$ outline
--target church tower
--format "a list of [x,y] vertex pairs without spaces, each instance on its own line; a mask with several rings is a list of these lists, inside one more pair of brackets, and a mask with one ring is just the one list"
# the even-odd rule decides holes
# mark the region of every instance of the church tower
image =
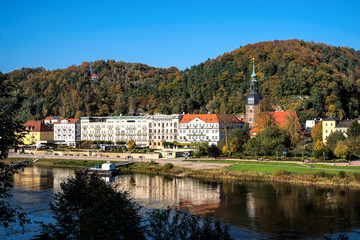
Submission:
[[259,102],[261,98],[261,97],[258,93],[258,82],[256,78],[257,76],[255,72],[255,62],[254,64],[255,59],[253,57],[253,71],[251,76],[250,89],[250,94],[247,96],[245,104],[246,110],[246,121],[249,125],[252,128],[255,124],[255,119],[259,112]]

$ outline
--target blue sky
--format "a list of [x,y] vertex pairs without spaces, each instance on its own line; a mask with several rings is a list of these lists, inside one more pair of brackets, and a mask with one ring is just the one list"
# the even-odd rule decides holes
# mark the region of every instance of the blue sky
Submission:
[[35,1],[0,0],[0,71],[5,73],[24,67],[43,67],[50,70],[80,64],[85,61],[104,60],[113,59],[117,61],[138,62],[152,66],[166,68],[174,66],[182,70],[250,43],[273,40],[300,39],[307,41],[321,42],[336,46],[346,46],[360,51],[360,0],[326,1],[301,1],[297,0],[287,1],[240,1],[224,0],[220,1],[184,0],[160,1],[69,1],[65,0],[57,1]]

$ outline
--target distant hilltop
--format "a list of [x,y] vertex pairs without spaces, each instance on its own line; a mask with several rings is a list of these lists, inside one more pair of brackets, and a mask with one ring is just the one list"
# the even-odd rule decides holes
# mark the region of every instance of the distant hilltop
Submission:
[[[224,113],[245,114],[245,101],[250,92],[250,84],[252,68],[252,57],[254,60],[259,87],[258,91],[263,99],[269,99],[273,107],[278,110],[295,110],[301,119],[328,116],[352,119],[359,116],[360,108],[360,52],[350,48],[330,46],[322,43],[307,42],[295,39],[280,41],[270,41],[247,45],[182,71],[174,67],[166,69],[151,67],[144,64],[100,60],[91,63],[85,62],[80,65],[51,71],[40,68],[31,69],[25,68],[8,73],[6,77],[18,84],[13,100],[18,102],[21,107],[17,118],[24,122],[34,116],[37,120],[49,115],[57,115],[69,118],[78,118],[82,116],[117,116],[121,114],[150,114],[161,113],[166,114],[187,112],[188,113]],[[99,79],[90,79],[94,73]]]

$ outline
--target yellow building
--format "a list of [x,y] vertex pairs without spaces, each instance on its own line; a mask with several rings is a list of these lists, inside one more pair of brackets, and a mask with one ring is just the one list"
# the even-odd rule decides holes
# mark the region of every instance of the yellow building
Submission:
[[29,120],[23,125],[26,131],[23,141],[25,145],[35,145],[39,142],[44,142],[49,141],[54,139],[53,130],[52,128],[51,128],[42,121],[40,120]]
[[334,119],[323,119],[322,122],[322,137],[323,143],[326,143],[327,139],[331,133],[333,133],[335,131],[336,123],[337,121]]
[[325,143],[325,145],[330,134],[336,131],[342,132],[346,138],[347,136],[346,132],[352,121],[353,120],[345,120],[327,119],[323,119],[322,123],[322,127],[323,143]]

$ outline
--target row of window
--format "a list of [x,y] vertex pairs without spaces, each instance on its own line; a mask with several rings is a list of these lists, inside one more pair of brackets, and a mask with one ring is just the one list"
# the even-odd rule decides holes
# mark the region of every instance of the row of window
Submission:
[[[196,129],[191,129],[189,130],[188,131],[188,133],[209,133],[209,130],[204,130],[198,129],[200,130]],[[180,133],[187,133],[187,131],[187,130],[180,130]],[[211,133],[217,133],[220,131],[216,130],[212,130]]]

